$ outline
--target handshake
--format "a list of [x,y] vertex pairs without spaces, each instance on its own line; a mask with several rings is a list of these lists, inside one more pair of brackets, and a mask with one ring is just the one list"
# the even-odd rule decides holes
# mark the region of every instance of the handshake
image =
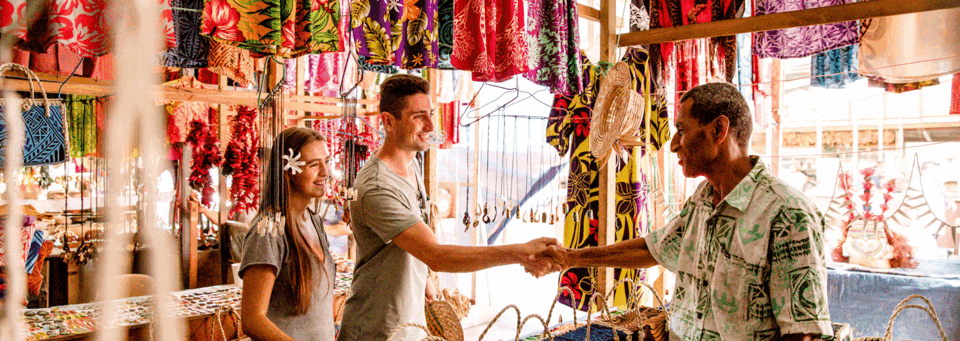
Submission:
[[520,263],[524,268],[526,272],[538,278],[547,274],[569,268],[573,265],[569,263],[569,250],[558,243],[557,239],[544,237],[532,240],[523,244],[517,244],[518,250],[521,257]]

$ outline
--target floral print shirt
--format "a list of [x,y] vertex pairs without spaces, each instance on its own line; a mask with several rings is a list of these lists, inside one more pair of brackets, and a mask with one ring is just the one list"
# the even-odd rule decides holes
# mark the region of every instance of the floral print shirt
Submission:
[[337,51],[343,50],[339,41],[338,23],[340,18],[339,7],[339,0],[206,0],[203,15],[201,33],[220,42],[229,44],[250,51],[256,56],[267,55],[275,55],[286,58],[293,58],[307,53]]
[[675,295],[670,311],[670,340],[778,340],[789,334],[811,334],[832,335],[827,299],[827,278],[823,240],[824,222],[813,203],[800,192],[770,174],[759,157],[753,156],[754,168],[717,206],[713,206],[714,188],[705,180],[684,204],[679,216],[662,228],[653,231],[646,236],[647,247],[658,263],[677,275]]

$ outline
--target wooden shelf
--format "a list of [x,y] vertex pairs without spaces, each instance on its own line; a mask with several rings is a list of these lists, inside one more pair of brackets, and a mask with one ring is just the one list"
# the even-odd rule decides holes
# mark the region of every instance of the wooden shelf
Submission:
[[712,22],[620,34],[620,46],[632,46],[684,40],[726,36],[738,34],[824,24],[938,10],[960,7],[960,1],[956,0],[875,0],[862,2],[803,10]]

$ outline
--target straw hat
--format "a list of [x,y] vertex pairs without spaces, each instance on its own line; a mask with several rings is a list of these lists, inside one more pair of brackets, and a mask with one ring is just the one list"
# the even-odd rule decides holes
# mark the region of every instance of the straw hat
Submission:
[[464,341],[464,335],[461,324],[456,312],[449,302],[442,300],[426,301],[425,310],[426,322],[431,335],[439,336],[449,341]]
[[602,82],[598,96],[594,106],[591,120],[589,146],[592,154],[600,165],[603,166],[616,144],[619,152],[624,146],[635,146],[641,144],[640,138],[637,134],[643,118],[644,110],[644,99],[640,94],[633,90],[629,66],[623,62],[618,62],[608,72]]

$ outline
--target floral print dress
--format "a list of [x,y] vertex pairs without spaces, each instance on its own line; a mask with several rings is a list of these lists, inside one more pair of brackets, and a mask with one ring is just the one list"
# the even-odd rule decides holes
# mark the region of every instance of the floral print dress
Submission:
[[[568,212],[565,219],[564,246],[571,248],[580,248],[598,246],[599,175],[597,163],[589,148],[590,123],[594,102],[599,91],[601,80],[598,74],[598,68],[582,56],[584,92],[573,96],[556,95],[547,130],[547,142],[554,146],[561,156],[569,155],[570,161],[567,200]],[[624,162],[617,160],[615,203],[617,203],[615,225],[617,242],[636,238],[645,234],[649,228],[647,224],[638,224],[638,217],[646,217],[647,175],[641,172],[638,178],[636,170],[641,165],[635,158]],[[559,301],[576,309],[586,310],[594,290],[603,290],[595,285],[596,273],[589,268],[573,268],[562,272],[559,286],[571,288],[573,295],[564,292]],[[651,128],[650,132],[651,152],[656,150],[669,141],[669,126],[665,100],[652,99],[647,95],[644,110]],[[645,50],[633,48],[628,50],[623,59],[630,67],[633,88],[638,92],[649,93],[651,82],[648,65],[648,55]],[[638,281],[642,276],[642,270],[629,269],[615,269],[615,282],[627,277]],[[622,305],[631,294],[624,286],[615,290],[615,304]]]
[[565,0],[558,1],[530,0],[528,7],[529,11],[527,27],[527,45],[529,49],[530,70],[523,76],[533,82],[550,88],[551,92],[566,95],[573,95],[582,92],[582,79],[579,55],[580,51],[579,43],[578,18],[576,2]]
[[472,71],[473,81],[499,82],[528,71],[528,52],[524,34],[524,15],[523,4],[517,0],[454,0],[454,17],[452,65],[458,69]]
[[[407,69],[435,67],[438,60],[437,11],[437,0],[355,0],[351,5],[351,26],[355,40],[357,54],[364,63],[370,65],[396,66]],[[390,68],[383,68],[383,72],[390,73]]]
[[304,54],[317,52],[342,51],[337,26],[339,19],[339,0],[206,0],[201,29],[201,33],[215,40],[250,51],[255,55],[275,55],[286,58],[296,57]]

